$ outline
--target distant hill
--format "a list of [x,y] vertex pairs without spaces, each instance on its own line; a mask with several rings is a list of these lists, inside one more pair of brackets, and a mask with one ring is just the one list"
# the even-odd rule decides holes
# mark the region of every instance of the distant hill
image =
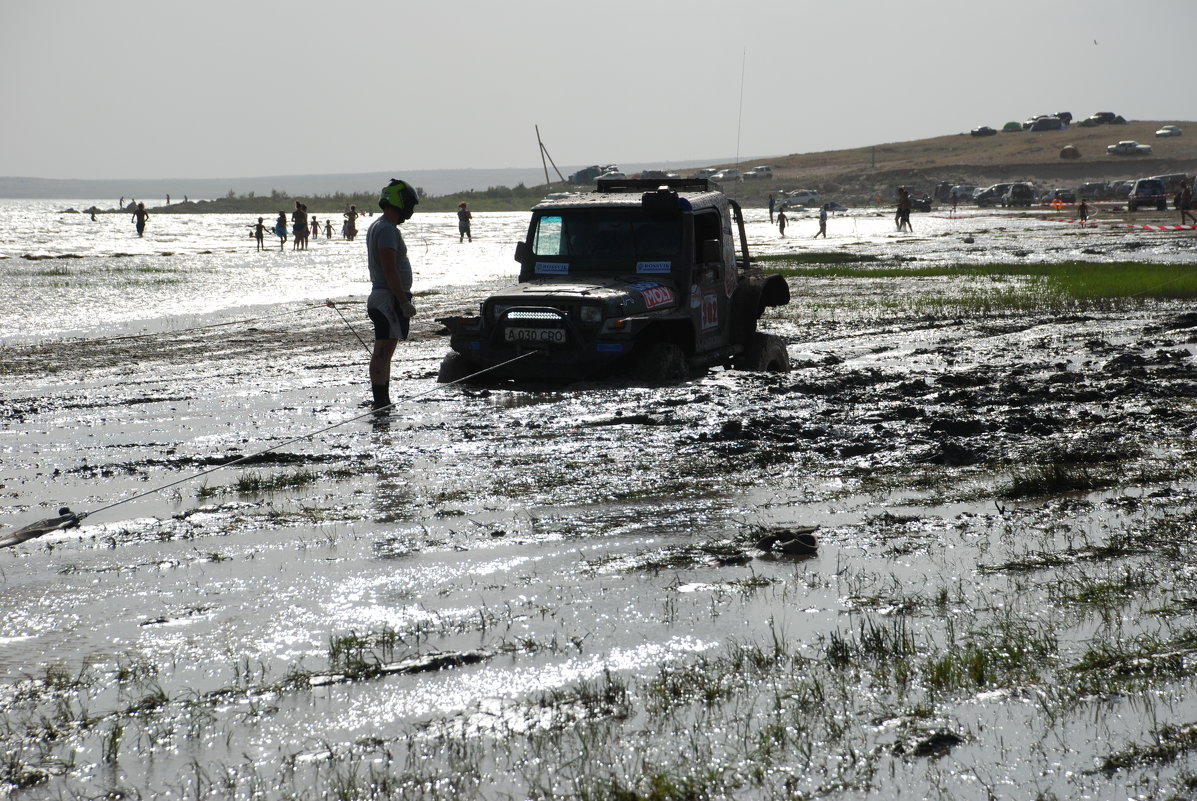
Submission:
[[[874,196],[889,201],[900,184],[928,192],[938,183],[989,185],[1000,182],[1028,181],[1042,187],[1059,186],[1074,188],[1087,181],[1108,181],[1164,174],[1197,172],[1197,122],[1165,121],[1134,121],[1124,125],[1106,125],[1090,128],[1076,126],[1060,131],[999,133],[985,137],[972,137],[968,132],[919,140],[841,150],[790,155],[757,162],[772,165],[773,181],[745,181],[727,189],[745,201],[762,201],[771,190],[813,187],[829,200],[856,203]],[[1153,146],[1152,156],[1110,156],[1105,147],[1120,140],[1133,140]],[[1154,133],[1162,124],[1176,124],[1185,131],[1180,137],[1156,138]],[[1081,158],[1073,160],[1060,159],[1060,149],[1069,143],[1078,149]],[[743,160],[739,167],[751,166]]]
[[[894,187],[905,184],[927,192],[940,182],[986,185],[1004,181],[1030,181],[1041,186],[1078,186],[1083,182],[1131,179],[1148,175],[1197,172],[1197,122],[1163,120],[1054,131],[1001,133],[986,137],[971,137],[968,132],[876,146],[768,157],[744,157],[737,162],[715,159],[699,162],[664,162],[620,165],[629,176],[649,167],[687,175],[698,167],[772,165],[772,181],[745,181],[724,188],[745,202],[763,202],[769,193],[783,189],[812,188],[828,199],[857,204],[872,198],[892,199]],[[168,192],[173,201],[224,198],[229,194],[270,196],[273,190],[294,197],[375,192],[392,177],[402,177],[434,197],[494,187],[544,186],[544,169],[539,166],[519,168],[444,170],[401,170],[390,172],[213,179],[99,180],[61,180],[0,176],[0,197],[18,198],[95,199],[111,197],[114,206],[118,197],[152,200],[158,206]],[[1105,147],[1122,139],[1134,139],[1155,149],[1150,157],[1108,156]],[[1186,132],[1180,137],[1156,138],[1153,133],[1164,123],[1177,124]],[[1060,149],[1069,143],[1079,150],[1081,157],[1072,161],[1059,158]],[[587,165],[558,165],[566,176]],[[556,174],[550,167],[550,176],[556,184]]]
[[[114,207],[119,197],[151,200],[156,206],[170,193],[172,201],[224,198],[229,194],[269,196],[273,190],[293,197],[376,192],[393,177],[404,179],[430,195],[442,195],[471,190],[481,191],[490,187],[545,184],[545,173],[540,165],[532,167],[480,169],[399,170],[384,172],[312,175],[271,176],[209,179],[179,178],[143,180],[103,179],[49,179],[29,177],[0,177],[0,197],[12,198],[95,199],[111,197]],[[650,168],[675,169],[670,163],[623,164],[624,170],[633,171]],[[563,175],[568,175],[587,165],[558,165]],[[556,174],[550,165],[550,177],[556,182]]]

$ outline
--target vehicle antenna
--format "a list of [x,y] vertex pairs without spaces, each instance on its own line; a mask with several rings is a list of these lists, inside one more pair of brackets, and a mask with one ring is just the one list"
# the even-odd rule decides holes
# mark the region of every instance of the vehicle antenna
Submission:
[[737,136],[735,162],[738,168],[740,160],[740,148],[742,121],[743,98],[747,50],[746,46],[743,50],[739,104],[737,127]]

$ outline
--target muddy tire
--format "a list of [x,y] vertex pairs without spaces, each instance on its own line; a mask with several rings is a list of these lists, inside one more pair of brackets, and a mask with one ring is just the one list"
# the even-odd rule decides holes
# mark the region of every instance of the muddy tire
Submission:
[[790,371],[790,361],[784,344],[777,336],[756,332],[750,338],[743,353],[736,357],[734,365],[736,369],[757,372],[772,372],[781,373]]
[[656,341],[639,348],[635,354],[632,373],[634,378],[640,381],[651,383],[670,383],[685,380],[689,374],[689,366],[684,353],[680,346],[670,342]]
[[450,383],[458,381],[478,371],[479,368],[458,353],[452,351],[442,359],[437,378],[438,383]]

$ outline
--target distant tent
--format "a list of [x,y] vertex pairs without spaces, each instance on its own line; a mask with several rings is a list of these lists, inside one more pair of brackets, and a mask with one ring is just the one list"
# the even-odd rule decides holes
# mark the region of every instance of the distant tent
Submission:
[[1002,128],[1003,132],[1009,132],[1022,131],[1024,126],[1020,123],[1015,121],[1010,121],[1005,124]]
[[1065,159],[1079,159],[1081,155],[1078,149],[1070,144],[1061,148],[1059,155],[1060,158]]

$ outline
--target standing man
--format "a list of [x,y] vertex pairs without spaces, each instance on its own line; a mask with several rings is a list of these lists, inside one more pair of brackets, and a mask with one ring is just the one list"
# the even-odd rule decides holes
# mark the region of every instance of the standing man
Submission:
[[135,223],[138,236],[143,238],[145,228],[149,215],[144,206],[144,202],[139,202],[133,213],[132,218]]
[[468,208],[467,203],[463,201],[459,203],[457,212],[459,232],[459,243],[463,241],[467,238],[472,242],[471,224],[472,215]]
[[780,236],[784,238],[787,219],[785,213],[785,207],[783,206],[779,210],[776,218]]
[[1180,224],[1183,226],[1187,217],[1197,224],[1197,217],[1192,213],[1193,205],[1193,193],[1192,189],[1187,182],[1182,182],[1178,200],[1178,205],[1181,212]]
[[898,231],[902,231],[904,227],[912,233],[912,228],[910,222],[910,213],[912,205],[911,199],[908,190],[904,187],[899,187],[898,192],[899,196],[895,220],[896,220]]
[[366,309],[375,329],[375,340],[369,368],[373,408],[379,410],[393,405],[389,395],[391,362],[398,340],[407,338],[410,319],[417,313],[411,301],[412,273],[406,247],[398,227],[412,216],[418,200],[415,190],[404,181],[393,179],[383,188],[379,202],[383,215],[371,224],[367,233],[368,268],[372,286]]
[[826,240],[826,229],[828,213],[828,208],[829,204],[825,203],[820,207],[819,218],[819,228],[814,238],[821,236]]
[[773,224],[774,222],[774,214],[776,201],[774,196],[771,192],[768,197],[768,204],[770,223]]

